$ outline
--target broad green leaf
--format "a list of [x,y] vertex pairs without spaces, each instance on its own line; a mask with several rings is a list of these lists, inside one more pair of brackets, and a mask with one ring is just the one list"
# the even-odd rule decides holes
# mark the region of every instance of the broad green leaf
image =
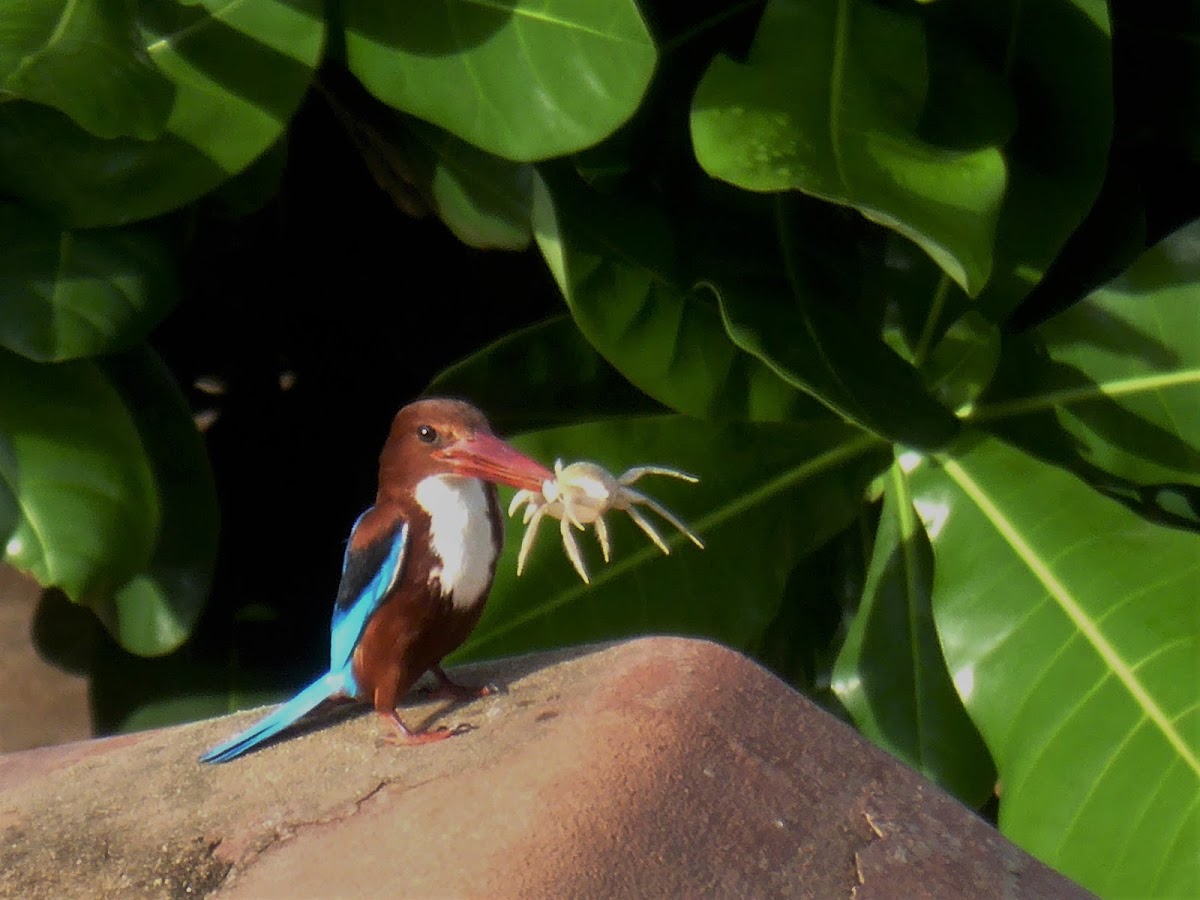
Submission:
[[933,547],[913,507],[909,483],[898,462],[887,479],[887,492],[862,599],[834,668],[832,687],[863,734],[975,808],[980,806],[992,792],[996,772],[977,729],[968,717],[949,674],[935,628],[931,600],[934,570]]
[[373,0],[344,0],[341,7],[348,67],[372,93],[388,104],[439,126],[489,152],[516,161],[531,161],[570,153],[599,142],[632,116],[649,84],[658,55],[636,3],[626,0],[591,5],[573,0],[512,0],[501,5],[457,0],[412,4],[377,3]]
[[276,143],[306,91],[322,51],[324,27],[318,0],[260,0],[250,3],[204,0],[194,3],[178,1],[139,4],[138,41],[173,88],[173,100],[162,136],[150,142],[127,137],[104,139],[92,135],[55,110],[21,101],[0,104],[0,191],[59,216],[65,225],[80,227],[120,224],[154,216],[192,201],[244,169]]
[[1001,321],[1040,278],[1087,214],[1100,191],[1107,168],[1113,121],[1111,25],[1104,0],[1040,0],[1036,4],[1015,0],[972,0],[938,5],[936,11],[944,16],[947,26],[971,36],[980,58],[1005,62],[1000,73],[1009,84],[1017,109],[1017,130],[1003,150],[1008,169],[1007,187],[996,230],[993,275],[979,302],[993,321]]
[[728,281],[718,295],[723,324],[733,343],[761,361],[786,382],[806,392],[842,416],[878,434],[914,447],[935,448],[946,445],[957,432],[958,422],[951,413],[927,394],[920,375],[862,323],[854,318],[801,270],[800,256],[791,249],[798,237],[781,213],[781,241],[792,255],[789,268],[790,292],[753,294],[747,281]]
[[58,587],[74,600],[96,608],[110,600],[112,593],[145,568],[151,556],[161,515],[155,491],[153,474],[135,424],[117,391],[96,364],[82,361],[39,365],[0,349],[0,484],[0,502],[16,506],[0,512],[0,522],[5,524],[3,561],[33,575],[43,587]]
[[1034,337],[1044,343],[1048,359],[1038,366],[1024,365],[1016,380],[1023,393],[998,397],[976,413],[979,419],[990,421],[1055,409],[1086,463],[1112,475],[1143,485],[1170,482],[1200,485],[1200,263],[1200,223],[1193,223],[1156,245],[1123,274],[1076,305],[1040,326]]
[[1018,844],[1102,896],[1192,897],[1200,893],[1200,857],[1195,850],[1200,828],[1200,711],[1196,691],[1200,645],[1200,536],[1149,523],[1065,472],[988,437],[938,467],[927,461],[912,474],[914,501],[934,546],[934,615],[946,658],[960,694],[996,760],[1001,776],[1000,828]]
[[960,148],[949,141],[933,144],[918,134],[929,88],[924,29],[915,11],[887,9],[864,0],[769,0],[746,63],[719,56],[711,65],[695,94],[690,124],[697,159],[709,174],[755,192],[796,190],[857,209],[864,215],[912,239],[971,295],[980,291],[990,275],[997,214],[1006,184],[1005,162],[997,146]]
[[771,421],[821,417],[824,411],[807,396],[778,377],[766,365],[734,346],[725,332],[711,288],[688,279],[672,225],[660,207],[623,196],[600,194],[577,180],[549,172],[550,182],[535,176],[533,212],[534,236],[578,326],[589,342],[631,382],[654,399],[678,411],[701,418]]
[[486,249],[523,250],[531,241],[530,199],[533,171],[529,165],[510,162],[478,149],[447,132],[423,122],[411,120],[408,124],[415,150],[423,163],[426,197],[434,211],[459,239],[470,246]]
[[176,296],[173,261],[160,240],[150,233],[127,229],[63,230],[20,206],[0,204],[0,345],[36,361],[57,361],[115,351],[143,339],[173,305]]
[[0,103],[0,193],[26,201],[71,228],[117,225],[148,218],[193,200],[222,182],[228,176],[219,166],[193,146],[168,133],[153,142],[123,138],[103,140],[89,134],[56,110],[23,101]]
[[509,334],[443,371],[430,384],[425,393],[466,396],[486,410],[494,427],[505,433],[613,417],[661,412],[663,408],[632,386],[589,345],[569,316],[564,314]]
[[742,649],[757,644],[778,610],[785,582],[798,560],[842,528],[857,515],[864,487],[885,463],[883,446],[844,425],[736,424],[717,426],[677,415],[586,424],[531,433],[513,441],[521,450],[539,459],[594,460],[618,474],[629,466],[657,463],[690,471],[702,480],[694,485],[663,477],[646,477],[636,486],[687,521],[707,544],[702,552],[664,523],[661,531],[673,552],[665,557],[623,514],[614,510],[607,517],[612,535],[613,561],[603,564],[592,532],[577,535],[593,579],[583,585],[565,557],[557,520],[545,517],[522,577],[516,577],[516,556],[524,528],[514,520],[498,566],[495,585],[484,617],[456,658],[496,657],[534,649],[648,632],[701,634]]
[[142,656],[157,656],[173,651],[190,635],[208,597],[217,550],[218,514],[216,491],[204,445],[186,403],[169,370],[152,351],[144,350],[108,360],[106,367],[132,415],[148,457],[161,510],[153,552],[146,568],[116,590],[111,601],[96,611],[123,648]]
[[0,93],[53,107],[70,116],[79,126],[100,138],[130,137],[149,141],[161,135],[172,101],[172,87],[149,60],[135,28],[135,2],[127,0],[0,0]]

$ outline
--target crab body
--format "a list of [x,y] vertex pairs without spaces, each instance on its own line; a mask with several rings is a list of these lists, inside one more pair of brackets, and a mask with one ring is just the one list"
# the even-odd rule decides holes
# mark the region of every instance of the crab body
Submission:
[[611,547],[604,514],[613,509],[626,512],[665,555],[670,553],[669,547],[639,507],[651,509],[689,538],[698,547],[703,549],[704,544],[682,521],[655,500],[630,486],[645,475],[663,475],[694,483],[699,479],[682,471],[660,466],[641,466],[632,468],[617,477],[596,463],[583,461],[564,466],[560,460],[555,462],[555,478],[544,482],[540,493],[529,490],[518,491],[508,508],[510,517],[524,504],[523,522],[527,526],[519,552],[517,571],[520,576],[543,516],[547,515],[560,520],[560,531],[565,550],[575,569],[585,583],[591,583],[572,526],[581,531],[588,525],[594,526],[605,562],[610,560]]

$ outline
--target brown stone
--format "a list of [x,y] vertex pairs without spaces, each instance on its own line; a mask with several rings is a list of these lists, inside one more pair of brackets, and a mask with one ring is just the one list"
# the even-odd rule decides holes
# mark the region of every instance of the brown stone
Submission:
[[611,897],[1086,897],[1087,893],[1009,843],[985,822],[750,661],[707,641],[660,638],[520,658],[459,670],[461,681],[498,681],[508,692],[447,710],[441,703],[406,708],[409,725],[471,723],[475,729],[451,740],[411,748],[383,743],[388,727],[373,715],[327,717],[315,727],[220,767],[196,764],[197,754],[253,719],[251,714],[130,737],[0,757],[0,894],[23,897],[200,896],[212,891],[229,898],[367,896]]
[[0,753],[4,753],[85,738],[91,734],[86,676],[64,671],[40,656],[32,639],[32,624],[41,593],[40,588],[33,580],[4,565],[0,565],[0,683],[4,686],[0,693]]

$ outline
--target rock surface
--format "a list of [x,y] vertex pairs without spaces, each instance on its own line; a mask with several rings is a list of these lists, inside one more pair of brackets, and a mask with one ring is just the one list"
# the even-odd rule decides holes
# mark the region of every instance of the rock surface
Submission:
[[401,709],[410,726],[471,723],[475,729],[446,742],[401,749],[382,741],[388,729],[373,715],[328,714],[314,726],[227,765],[199,766],[196,755],[256,717],[248,712],[217,721],[0,757],[0,895],[17,897],[216,896],[229,898],[398,896],[581,897],[1086,897],[1086,892],[1028,856],[967,810],[750,661],[714,644],[688,639],[656,638],[508,660],[457,671],[460,681],[499,682],[508,692],[449,709],[442,702]]
[[7,566],[0,564],[0,682],[4,687],[0,692],[0,753],[9,752],[81,739],[91,734],[87,679],[84,675],[68,673],[40,657],[32,639],[32,627],[41,592],[36,582]]

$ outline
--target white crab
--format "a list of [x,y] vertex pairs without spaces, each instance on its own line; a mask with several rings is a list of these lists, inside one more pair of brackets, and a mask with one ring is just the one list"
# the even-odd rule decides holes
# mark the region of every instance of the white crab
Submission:
[[670,553],[668,546],[638,506],[648,507],[684,534],[699,548],[704,549],[704,543],[679,519],[655,500],[629,486],[646,475],[664,475],[696,484],[697,478],[679,470],[658,466],[640,466],[631,468],[618,477],[593,462],[576,462],[564,467],[560,459],[555,464],[555,479],[543,482],[541,493],[529,490],[518,490],[509,507],[508,513],[511,517],[522,505],[526,505],[522,522],[527,526],[518,555],[517,572],[520,576],[542,517],[548,514],[561,520],[560,530],[567,555],[584,583],[590,582],[571,524],[582,531],[587,524],[594,525],[605,562],[610,560],[610,545],[607,527],[603,515],[611,509],[624,510],[665,555]]

